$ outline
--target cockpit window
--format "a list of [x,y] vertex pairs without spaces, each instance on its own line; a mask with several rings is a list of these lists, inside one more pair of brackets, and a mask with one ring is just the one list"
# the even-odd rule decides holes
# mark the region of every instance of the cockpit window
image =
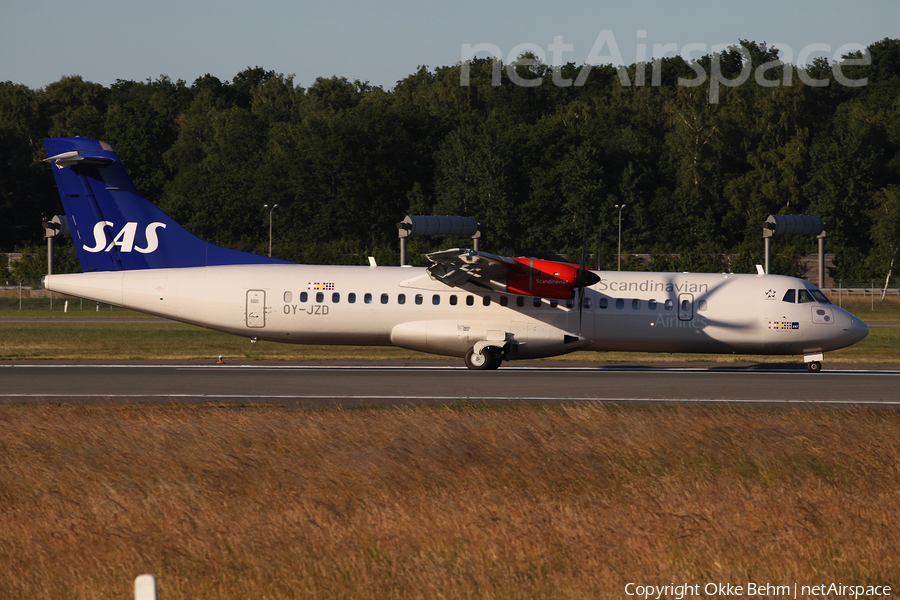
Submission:
[[831,303],[825,295],[824,293],[817,289],[810,289],[809,292],[817,302],[824,304],[829,304]]
[[815,301],[811,294],[808,290],[804,289],[800,289],[798,292],[798,303],[811,303]]
[[793,303],[795,303],[795,291],[794,289],[790,289],[785,292],[783,299],[784,302]]

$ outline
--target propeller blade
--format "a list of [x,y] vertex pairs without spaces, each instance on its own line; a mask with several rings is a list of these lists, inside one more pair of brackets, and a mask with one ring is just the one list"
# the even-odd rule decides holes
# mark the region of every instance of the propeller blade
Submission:
[[595,284],[600,281],[600,277],[586,269],[586,261],[587,241],[582,247],[582,253],[578,271],[576,273],[576,278],[575,285],[578,289],[578,306],[579,320],[578,333],[580,338],[582,331],[583,313],[584,303],[585,287]]
[[579,319],[578,334],[580,338],[582,331],[583,310],[584,298],[584,287],[582,286],[578,288],[578,303]]

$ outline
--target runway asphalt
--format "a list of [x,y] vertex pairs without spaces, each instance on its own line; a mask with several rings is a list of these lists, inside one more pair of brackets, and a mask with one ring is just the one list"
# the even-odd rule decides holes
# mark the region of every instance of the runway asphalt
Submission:
[[630,364],[565,363],[534,361],[507,364],[497,371],[477,372],[464,369],[457,361],[293,363],[253,363],[216,364],[196,361],[164,364],[143,362],[74,364],[70,362],[0,363],[0,403],[96,403],[213,404],[223,405],[276,404],[303,408],[446,405],[463,402],[497,405],[604,403],[617,405],[683,403],[731,404],[774,407],[830,406],[835,407],[865,406],[897,409],[900,405],[900,369],[897,365],[828,365],[818,374],[807,373],[802,364],[728,364],[702,363]]

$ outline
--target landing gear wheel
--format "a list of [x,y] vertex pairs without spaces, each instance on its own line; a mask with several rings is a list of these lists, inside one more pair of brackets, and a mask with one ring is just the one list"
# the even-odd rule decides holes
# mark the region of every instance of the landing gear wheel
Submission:
[[814,361],[807,363],[807,368],[809,372],[813,373],[817,373],[821,371],[822,367],[821,362],[817,361]]
[[474,370],[493,370],[498,368],[502,361],[500,354],[495,348],[484,347],[481,352],[476,353],[473,348],[469,349],[465,357],[465,363],[468,368]]
[[503,361],[503,359],[500,351],[494,348],[489,348],[485,350],[487,351],[490,357],[490,366],[487,368],[490,370],[495,370],[499,368]]

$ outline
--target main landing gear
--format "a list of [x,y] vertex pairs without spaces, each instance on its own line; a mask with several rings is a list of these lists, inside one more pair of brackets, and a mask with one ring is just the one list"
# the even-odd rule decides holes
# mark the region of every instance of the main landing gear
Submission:
[[503,358],[502,353],[497,347],[487,346],[476,352],[474,348],[470,348],[467,353],[464,360],[467,368],[474,370],[494,370],[498,368],[502,362]]
[[812,361],[807,364],[807,368],[810,373],[817,373],[821,371],[822,367],[821,362],[817,361]]

